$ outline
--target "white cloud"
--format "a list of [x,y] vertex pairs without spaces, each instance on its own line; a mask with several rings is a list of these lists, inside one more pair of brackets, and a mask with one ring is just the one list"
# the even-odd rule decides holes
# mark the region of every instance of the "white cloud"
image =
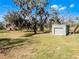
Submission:
[[65,5],[64,7],[60,7],[59,10],[60,11],[62,11],[66,9]]
[[72,4],[71,3],[70,8],[73,8],[74,6],[74,4]]
[[57,5],[52,5],[51,8],[52,9],[62,11],[66,9],[68,7],[60,5],[59,6]]
[[53,5],[52,4],[51,9],[54,9],[56,10],[60,7],[58,5]]

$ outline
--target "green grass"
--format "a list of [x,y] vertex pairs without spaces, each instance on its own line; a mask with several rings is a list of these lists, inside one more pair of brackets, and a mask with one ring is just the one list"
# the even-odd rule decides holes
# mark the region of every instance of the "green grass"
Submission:
[[[23,47],[25,51],[26,51],[28,52],[23,52],[24,54],[29,52],[30,54],[25,56],[21,53],[22,54],[17,56],[17,55],[14,57],[12,58],[14,59],[18,59],[16,58],[15,57],[17,57],[21,59],[79,59],[78,55],[79,57],[79,34],[73,34],[66,36],[54,36],[50,33],[47,33],[43,34],[45,33],[41,34],[42,33],[35,35],[33,35],[33,32],[25,32],[24,36],[21,36],[20,39],[13,39],[15,40],[5,39],[3,40],[2,38],[0,41],[0,45],[6,45],[4,44],[11,46],[15,46],[19,45],[19,43],[29,42],[26,44],[24,44],[25,46],[28,45],[30,49],[31,47],[32,49],[28,50],[27,51],[28,47],[25,47],[21,46]],[[18,53],[13,50],[11,51],[16,53],[14,54],[18,54]],[[20,57],[23,56],[25,57]],[[31,52],[29,51],[31,50]],[[30,43],[32,44],[29,44]]]
[[5,33],[10,32],[5,30],[0,30],[0,33]]
[[79,43],[79,35],[75,35],[65,36],[53,36],[50,34],[45,34],[41,35],[37,35],[31,38],[35,38],[33,39],[38,41],[38,43],[34,46],[34,50],[35,48],[36,50],[31,58],[32,59],[71,59],[76,57],[76,56],[74,57],[74,55],[77,55],[78,57],[79,54],[75,51],[78,51],[79,53],[79,47],[78,49]]

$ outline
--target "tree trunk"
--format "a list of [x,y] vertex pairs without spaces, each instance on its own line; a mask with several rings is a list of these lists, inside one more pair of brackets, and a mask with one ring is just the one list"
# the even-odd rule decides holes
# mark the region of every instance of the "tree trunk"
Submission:
[[77,25],[74,30],[73,33],[75,33],[79,26],[79,25]]
[[37,27],[36,26],[37,24],[35,20],[34,24],[34,28],[33,26],[34,32],[34,34],[37,34]]
[[42,18],[42,17],[41,15],[40,24],[40,31],[44,32],[44,22]]
[[40,24],[40,31],[44,32],[44,24]]
[[57,24],[61,24],[60,19],[55,19],[55,23]]

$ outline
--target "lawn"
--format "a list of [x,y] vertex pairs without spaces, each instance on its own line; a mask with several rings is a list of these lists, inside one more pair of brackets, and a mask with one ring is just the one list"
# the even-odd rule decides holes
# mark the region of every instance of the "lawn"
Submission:
[[[7,38],[3,39],[2,39],[1,35],[2,35],[5,33],[0,34],[1,39],[0,40],[0,44],[3,49],[3,51],[2,49],[3,53],[0,53],[0,59],[79,59],[79,34],[73,34],[66,36],[52,36],[51,33],[45,33],[45,34],[43,33],[35,35],[33,35],[33,32],[29,32],[19,31],[20,32],[16,31],[12,32],[14,31],[10,32],[5,32],[7,33],[3,36],[7,36],[5,35],[8,34],[8,37],[9,38],[11,39],[5,39]],[[10,35],[14,36],[12,37],[10,38],[9,34]],[[5,49],[7,47],[12,47],[9,49],[10,48]],[[16,38],[14,39],[13,37],[14,37]]]

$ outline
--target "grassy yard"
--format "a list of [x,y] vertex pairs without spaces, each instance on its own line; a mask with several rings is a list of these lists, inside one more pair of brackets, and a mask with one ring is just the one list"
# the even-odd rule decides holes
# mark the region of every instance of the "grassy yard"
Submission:
[[[3,31],[3,33],[0,33],[0,39],[1,37],[0,42],[0,47],[4,48],[1,50],[0,51],[1,51],[0,55],[0,59],[79,59],[79,34],[73,34],[66,36],[52,36],[51,33],[47,33],[43,34],[43,33],[41,34],[33,35],[33,32],[16,31],[15,31],[11,31],[13,32],[5,32],[5,35]],[[5,39],[2,38],[6,37],[5,38]],[[15,38],[15,39],[13,38],[14,36]],[[6,39],[9,38],[11,39]]]

